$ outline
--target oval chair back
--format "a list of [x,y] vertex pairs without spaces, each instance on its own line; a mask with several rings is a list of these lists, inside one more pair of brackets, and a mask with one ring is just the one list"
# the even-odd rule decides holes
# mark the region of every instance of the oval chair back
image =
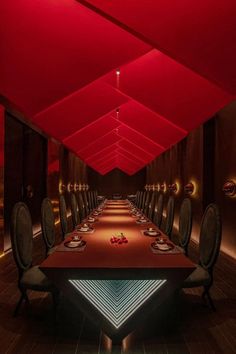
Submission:
[[91,212],[93,208],[92,205],[92,201],[91,192],[90,189],[87,193],[88,204],[89,212]]
[[67,211],[65,199],[63,195],[60,195],[59,200],[59,205],[60,219],[61,227],[63,238],[65,238],[65,236],[68,231],[67,213]]
[[87,191],[83,191],[83,194],[82,195],[85,207],[85,211],[86,217],[89,213],[89,208],[88,204]]
[[148,213],[150,200],[151,200],[152,193],[151,191],[147,191],[147,193],[144,206],[144,214],[147,215]]
[[140,193],[139,189],[136,193],[134,205],[135,203],[136,207],[138,204]]
[[179,222],[179,234],[180,240],[179,238],[180,246],[184,249],[186,256],[188,253],[188,247],[191,235],[192,229],[192,206],[191,201],[189,198],[185,198],[182,202],[180,209]]
[[151,221],[153,218],[154,209],[155,205],[156,197],[157,195],[155,191],[152,194],[151,199],[149,203],[148,210],[148,217]]
[[30,213],[28,208],[26,204],[22,202],[17,202],[14,207],[11,218],[11,241],[13,253],[14,258],[19,272],[20,277],[23,273],[23,272],[29,269],[32,265],[32,251],[33,241],[32,222]]
[[96,189],[94,192],[95,206],[95,208],[98,207],[98,203],[99,205],[98,200],[98,193]]
[[138,202],[137,206],[140,210],[141,208],[141,207],[143,196],[144,191],[140,191],[139,199]]
[[55,240],[55,219],[52,204],[50,199],[48,198],[44,198],[41,205],[41,223],[43,239],[46,247],[47,253],[53,246],[54,248]]
[[79,192],[78,195],[78,202],[79,212],[80,222],[82,222],[82,221],[85,217],[85,208],[83,198],[81,192]]
[[154,224],[156,224],[158,228],[160,228],[162,220],[163,209],[164,199],[163,195],[164,194],[160,193],[158,198],[156,200],[153,216],[153,220]]
[[219,210],[217,205],[212,203],[212,204],[208,205],[203,216],[201,225],[199,245],[200,251],[200,265],[205,269],[211,272],[216,261],[219,253],[221,241],[222,233],[222,226],[220,214]]
[[172,231],[174,219],[174,210],[175,204],[174,197],[172,196],[170,196],[168,200],[167,206],[166,209],[166,222],[164,231],[166,235],[170,238],[171,238]]
[[144,211],[146,198],[147,198],[147,191],[144,191],[143,194],[140,208],[143,212]]
[[72,220],[73,228],[74,230],[79,223],[80,222],[79,217],[78,206],[75,194],[73,193],[71,193],[71,206]]

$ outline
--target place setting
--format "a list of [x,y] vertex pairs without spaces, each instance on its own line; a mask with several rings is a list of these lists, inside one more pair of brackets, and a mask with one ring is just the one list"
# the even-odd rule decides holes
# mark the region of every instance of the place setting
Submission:
[[139,224],[147,224],[152,222],[145,217],[146,216],[142,216],[136,220],[136,223]]
[[92,216],[88,216],[86,221],[89,223],[94,223],[98,221],[98,218],[95,217],[91,215]]
[[94,229],[90,224],[84,223],[76,227],[76,232],[81,233],[83,233],[90,234],[94,232]]
[[140,231],[144,234],[143,235],[152,237],[156,237],[161,235],[161,232],[158,230],[152,227],[150,227],[144,230],[142,230]]
[[153,253],[158,254],[177,254],[182,252],[171,242],[169,240],[167,237],[160,236],[156,238],[155,242],[152,242],[150,246]]

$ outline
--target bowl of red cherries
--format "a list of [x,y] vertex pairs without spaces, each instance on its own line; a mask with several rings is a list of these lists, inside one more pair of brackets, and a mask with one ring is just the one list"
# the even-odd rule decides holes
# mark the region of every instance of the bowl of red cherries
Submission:
[[128,243],[128,240],[122,232],[120,233],[115,235],[111,237],[110,242],[113,244],[117,244],[121,245],[122,244]]

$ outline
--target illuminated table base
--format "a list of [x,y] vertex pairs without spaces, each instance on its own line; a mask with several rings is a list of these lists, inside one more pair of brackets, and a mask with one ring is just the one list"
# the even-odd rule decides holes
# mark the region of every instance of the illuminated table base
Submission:
[[97,309],[112,328],[113,332],[119,331],[135,312],[139,310],[150,297],[157,293],[166,282],[166,280],[68,280],[82,296],[87,300]]

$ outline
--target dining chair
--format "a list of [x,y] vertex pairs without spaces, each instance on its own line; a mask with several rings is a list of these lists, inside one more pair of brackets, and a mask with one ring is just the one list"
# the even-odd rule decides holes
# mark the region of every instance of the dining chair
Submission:
[[51,254],[55,251],[56,247],[55,246],[55,219],[54,215],[53,208],[51,201],[49,198],[44,198],[41,205],[41,225],[43,238],[46,248],[46,254],[47,256]]
[[66,233],[67,235],[68,229],[67,212],[66,202],[65,201],[65,197],[62,195],[60,195],[59,200],[59,207],[60,221],[62,233],[63,238],[64,240]]
[[92,201],[91,192],[90,189],[87,193],[88,204],[89,212],[91,212],[93,208],[92,207]]
[[137,205],[140,210],[142,207],[142,203],[144,191],[142,191],[144,190],[140,191],[140,195],[138,205]]
[[22,303],[24,301],[29,304],[29,300],[27,292],[28,290],[32,290],[42,292],[50,292],[53,298],[55,309],[58,297],[58,292],[56,288],[40,269],[38,265],[32,266],[32,257],[33,239],[32,222],[29,210],[25,203],[19,202],[14,206],[11,218],[11,241],[14,259],[18,269],[18,285],[21,295],[14,311],[14,316],[17,316]]
[[85,208],[85,215],[86,217],[89,213],[89,208],[88,204],[87,191],[83,191],[82,194],[83,199]]
[[147,193],[149,192],[145,191],[144,190],[143,195],[140,208],[142,212],[144,212],[146,197],[147,199]]
[[154,206],[153,220],[154,224],[159,228],[160,228],[162,221],[163,210],[164,198],[162,193],[160,193],[156,200],[155,207]]
[[98,193],[96,189],[94,192],[95,206],[95,208],[97,208],[99,203],[98,202]]
[[188,254],[188,247],[190,240],[192,229],[192,206],[190,198],[185,198],[182,202],[180,209],[179,220],[178,234],[179,246],[183,251],[187,256]]
[[72,219],[73,229],[77,228],[76,227],[80,222],[78,207],[78,206],[75,194],[73,193],[71,193],[71,209]]
[[170,196],[167,203],[166,212],[166,216],[164,221],[164,225],[161,227],[163,232],[171,239],[171,236],[173,227],[174,217],[174,213],[175,201],[173,196]]
[[79,214],[80,222],[82,222],[82,221],[85,217],[85,207],[83,199],[81,192],[79,192],[78,195],[78,202]]
[[149,205],[152,195],[153,192],[152,191],[148,191],[146,197],[144,207],[144,214],[147,216],[149,208]]
[[200,233],[199,246],[200,256],[198,265],[196,265],[196,268],[184,282],[182,288],[188,288],[199,287],[203,286],[204,290],[202,294],[203,299],[207,298],[211,308],[214,310],[216,309],[212,299],[209,291],[212,286],[213,282],[213,274],[214,266],[219,255],[222,233],[222,225],[221,218],[218,206],[212,203],[208,205],[203,216],[201,224]]
[[140,195],[141,191],[140,193],[139,189],[136,193],[136,195],[134,203],[136,206],[137,207],[138,207]]
[[153,220],[153,216],[155,205],[156,198],[157,194],[155,190],[154,192],[153,190],[151,198],[149,203],[147,217],[148,215],[149,220]]

